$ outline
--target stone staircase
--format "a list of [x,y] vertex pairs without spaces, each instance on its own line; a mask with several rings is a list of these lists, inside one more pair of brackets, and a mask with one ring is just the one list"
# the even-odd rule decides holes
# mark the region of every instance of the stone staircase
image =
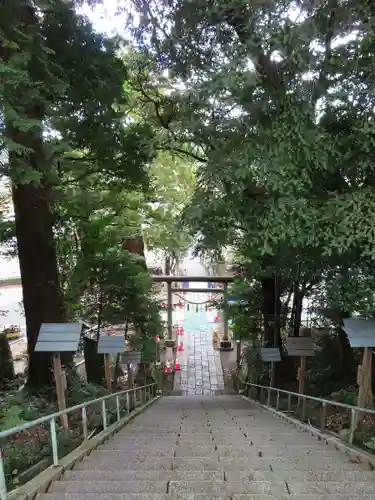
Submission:
[[366,470],[359,464],[354,464],[343,454],[330,448],[321,442],[285,423],[266,410],[252,404],[238,396],[186,396],[162,398],[131,422],[110,440],[95,450],[72,470],[66,472],[61,480],[52,485],[49,492],[38,496],[40,500],[257,500],[375,500],[375,472]]

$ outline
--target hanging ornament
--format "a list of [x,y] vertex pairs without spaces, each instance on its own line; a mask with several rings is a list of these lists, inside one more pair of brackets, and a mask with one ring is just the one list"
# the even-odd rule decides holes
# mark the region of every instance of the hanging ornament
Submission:
[[198,314],[198,303],[196,306],[196,311]]
[[187,311],[189,311],[190,307],[189,308],[189,303],[187,303]]

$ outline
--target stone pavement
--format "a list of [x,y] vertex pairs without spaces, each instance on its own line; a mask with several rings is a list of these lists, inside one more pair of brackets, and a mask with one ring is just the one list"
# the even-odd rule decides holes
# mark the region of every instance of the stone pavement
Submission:
[[359,464],[351,463],[345,455],[279,419],[271,413],[237,396],[187,397],[163,397],[74,467],[73,471],[66,471],[61,481],[53,483],[48,493],[37,496],[41,500],[245,500],[375,500],[375,472],[366,470]]
[[[209,323],[210,315],[206,310],[204,306],[198,306],[198,313],[195,305],[191,305],[188,312],[185,306],[183,317],[184,334],[181,338],[184,345],[184,350],[181,354],[180,358],[181,364],[181,373],[180,380],[176,379],[179,386],[174,388],[181,390],[183,395],[217,395],[223,393],[224,389],[224,384],[223,373],[220,356],[218,352],[214,350],[212,343],[212,330],[215,324]],[[203,302],[207,299],[207,295],[202,293],[187,293],[186,298],[193,302]],[[205,282],[204,286],[208,286]]]

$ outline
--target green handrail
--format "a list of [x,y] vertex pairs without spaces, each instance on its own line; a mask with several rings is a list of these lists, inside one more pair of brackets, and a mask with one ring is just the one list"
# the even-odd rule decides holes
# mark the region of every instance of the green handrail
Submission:
[[356,428],[358,416],[362,413],[367,413],[375,416],[375,409],[364,408],[317,397],[290,391],[269,386],[265,386],[253,383],[244,382],[244,385],[248,387],[255,387],[261,389],[261,395],[265,390],[267,393],[267,402],[266,407],[270,407],[270,400],[272,391],[276,392],[277,397],[276,406],[276,411],[279,412],[279,398],[281,393],[288,395],[288,410],[291,406],[291,398],[294,396],[305,403],[307,399],[322,404],[322,414],[325,415],[325,410],[328,405],[344,408],[350,410],[351,414],[351,422],[349,438],[349,444],[353,444],[354,434]]
[[[55,413],[48,415],[27,423],[0,432],[0,440],[4,439],[41,424],[49,422],[50,428],[50,437],[53,460],[53,466],[58,466],[60,461],[59,459],[58,446],[56,427],[56,419],[64,415],[67,415],[80,409],[82,410],[82,425],[84,438],[85,442],[88,438],[87,417],[87,407],[101,403],[102,405],[102,412],[103,429],[106,430],[108,426],[107,424],[106,401],[112,399],[116,399],[116,407],[117,421],[120,421],[120,403],[119,398],[125,395],[126,399],[126,403],[127,413],[130,414],[130,393],[135,394],[140,393],[142,404],[156,397],[157,389],[156,383],[146,385],[114,393],[106,396],[85,402]],[[3,455],[0,444],[0,500],[7,500],[8,496],[5,473]]]

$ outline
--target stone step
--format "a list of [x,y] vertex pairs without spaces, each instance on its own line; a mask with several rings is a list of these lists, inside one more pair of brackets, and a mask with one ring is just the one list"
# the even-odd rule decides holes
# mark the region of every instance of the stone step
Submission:
[[267,480],[271,481],[276,480],[283,480],[289,483],[308,482],[343,482],[348,481],[373,483],[375,492],[375,472],[362,470],[358,471],[351,470],[339,471],[314,470],[314,471],[309,470],[291,471],[287,469],[280,471],[263,471],[249,470],[243,471],[237,470],[225,472],[225,476],[228,481],[238,481]]
[[[127,462],[122,459],[110,462],[107,458],[100,454],[94,457],[92,453],[88,458],[75,464],[74,470],[82,471],[83,470],[97,469],[104,470],[149,470],[172,471],[172,459],[159,458],[155,459],[150,459],[141,461],[131,460]],[[203,469],[206,470],[220,470],[220,467],[213,468]],[[189,469],[193,471],[198,469]],[[214,464],[218,465],[218,462]]]
[[39,500],[92,500],[96,499],[105,500],[374,500],[374,495],[350,495],[350,497],[339,494],[328,495],[315,494],[299,495],[291,494],[283,495],[253,494],[234,494],[230,496],[226,495],[204,494],[193,494],[186,493],[178,494],[130,493],[108,493],[96,495],[95,496],[91,493],[81,493],[75,494],[69,493],[57,492],[53,493],[39,494],[36,498]]
[[114,457],[122,457],[126,460],[139,456],[140,457],[173,457],[176,445],[169,446],[164,449],[159,449],[159,447],[138,448],[134,449],[121,449],[115,447],[110,443],[103,445],[99,446],[91,455],[102,453],[110,457],[111,455]]
[[111,481],[136,481],[140,480],[159,481],[181,480],[186,481],[220,481],[224,479],[224,473],[222,470],[212,471],[185,471],[181,470],[171,471],[149,470],[94,470],[73,470],[65,472],[63,479],[74,481],[100,481],[104,480]]
[[[285,482],[244,482],[240,483],[236,482],[214,481],[152,481],[147,480],[143,481],[91,481],[87,482],[79,481],[63,480],[52,485],[51,492],[74,493],[90,493],[94,494],[113,493],[147,493],[151,491],[159,494],[163,493],[171,495],[188,494],[213,494],[225,496],[235,494],[259,494],[280,495],[289,494]],[[313,490],[299,493],[319,493]]]
[[280,496],[288,494],[285,482],[282,481],[278,482],[234,482],[218,481],[214,482],[210,481],[209,482],[199,481],[196,482],[170,481],[168,490],[171,495],[188,494],[196,495],[197,494],[213,494],[230,497],[234,494],[262,494]]
[[63,480],[57,482],[52,485],[51,490],[52,493],[58,492],[61,493],[89,493],[93,494],[114,493],[148,493],[151,491],[157,494],[168,494],[168,480],[160,481],[117,481],[105,480],[107,481],[90,481],[86,482],[80,481]]
[[289,491],[294,494],[325,494],[329,496],[330,494],[353,495],[357,494],[366,495],[372,494],[375,499],[375,482],[355,482],[345,481],[339,482],[335,481],[327,482],[297,482],[289,481],[287,483]]
[[[327,471],[361,470],[360,466],[357,466],[349,462],[339,462],[337,463],[333,461],[325,463],[320,460],[316,457],[310,461],[298,461],[298,459],[294,462],[290,463],[287,458],[278,457],[273,459],[261,458],[253,462],[247,458],[241,459],[220,459],[220,466],[226,471],[245,470],[273,470],[274,472],[283,471],[293,471],[321,469],[323,468]],[[185,464],[181,461],[181,467]],[[174,459],[175,466],[177,459]]]

